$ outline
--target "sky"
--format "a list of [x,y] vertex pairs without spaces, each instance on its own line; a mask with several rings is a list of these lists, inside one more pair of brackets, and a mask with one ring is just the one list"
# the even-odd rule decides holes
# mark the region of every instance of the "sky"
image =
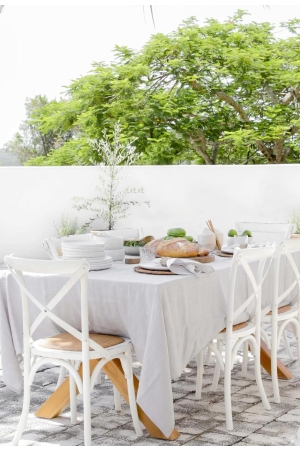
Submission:
[[[201,24],[208,17],[224,20],[238,9],[244,9],[252,14],[248,20],[261,21],[268,21],[275,24],[296,17],[300,18],[300,5],[273,5],[270,1],[267,8],[255,1],[249,6],[247,0],[236,5],[216,5],[212,0],[208,6],[199,2],[188,5],[181,5],[171,1],[158,5],[153,2],[134,2],[130,5],[119,4],[113,1],[106,5],[99,1],[85,5],[74,2],[37,2],[27,5],[20,3],[6,2],[0,17],[0,148],[17,132],[21,121],[25,119],[25,100],[39,94],[47,96],[50,100],[60,98],[71,81],[88,73],[93,61],[110,63],[113,59],[113,49],[115,45],[124,45],[136,49],[141,48],[149,39],[151,35],[159,32],[168,33],[177,28],[182,21],[195,15]],[[150,3],[154,11],[155,28],[151,19]]]

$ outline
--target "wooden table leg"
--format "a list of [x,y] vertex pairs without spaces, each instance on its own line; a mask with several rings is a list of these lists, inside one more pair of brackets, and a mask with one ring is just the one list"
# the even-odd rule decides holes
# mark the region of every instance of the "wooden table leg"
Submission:
[[[42,405],[35,414],[37,417],[48,418],[54,418],[61,414],[64,409],[70,404],[69,385],[69,378],[67,378],[61,385]],[[115,359],[107,363],[102,369],[110,379],[123,397],[127,403],[129,403],[127,387],[127,382],[119,359]],[[179,437],[179,433],[175,427],[169,438],[165,436],[160,429],[156,426],[139,405],[137,405],[138,414],[141,422],[142,422],[152,437],[168,440],[174,440]],[[90,371],[92,373],[99,360],[90,360]],[[139,385],[139,379],[134,375],[134,386],[136,393]],[[82,368],[80,367],[78,372],[82,378]]]
[[[266,344],[262,339],[260,344],[261,352],[260,358],[262,367],[271,375],[271,352],[268,348]],[[277,358],[277,374],[279,379],[290,379],[294,376],[292,374],[284,364]]]

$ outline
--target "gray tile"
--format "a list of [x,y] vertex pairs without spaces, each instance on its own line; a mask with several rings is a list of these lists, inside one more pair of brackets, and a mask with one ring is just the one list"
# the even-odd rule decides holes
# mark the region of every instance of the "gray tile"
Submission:
[[241,441],[244,445],[244,443],[254,446],[283,446],[288,445],[288,441],[287,440],[283,438],[278,436],[274,437],[260,433],[254,433],[252,434]]
[[242,421],[237,420],[237,416],[236,415],[233,419],[233,430],[229,432],[226,428],[226,424],[225,423],[221,424],[214,428],[217,432],[221,432],[223,434],[227,434],[236,436],[241,437],[245,437],[253,433],[258,430],[262,427],[262,423],[257,423]]
[[240,438],[240,437],[235,436],[216,432],[211,431],[213,432],[207,432],[202,434],[200,439],[211,443],[214,445],[219,446],[221,445],[224,446],[228,446],[232,445],[241,439]]

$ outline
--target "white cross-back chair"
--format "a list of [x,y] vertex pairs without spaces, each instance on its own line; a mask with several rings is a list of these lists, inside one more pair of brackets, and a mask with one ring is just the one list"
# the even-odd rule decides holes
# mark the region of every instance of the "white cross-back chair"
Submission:
[[[48,261],[24,259],[6,255],[3,260],[21,289],[23,313],[24,376],[24,396],[22,413],[16,434],[11,444],[17,445],[23,432],[26,422],[30,405],[31,385],[37,370],[45,363],[53,363],[64,367],[68,370],[70,378],[70,396],[71,422],[75,424],[77,420],[76,399],[76,384],[80,394],[83,394],[84,414],[84,439],[85,445],[91,445],[91,417],[90,392],[101,369],[109,361],[116,358],[120,359],[127,383],[130,406],[133,422],[137,435],[141,436],[142,432],[137,412],[133,382],[131,352],[132,345],[129,339],[116,336],[89,333],[88,306],[88,283],[87,274],[89,270],[89,264],[86,260],[70,261]],[[65,284],[47,305],[37,298],[27,289],[23,272],[50,274],[60,274],[69,275]],[[64,320],[53,313],[53,309],[61,301],[74,285],[79,282],[81,286],[81,332],[76,329]],[[49,338],[32,341],[32,335],[45,318],[52,320],[55,324],[66,332]],[[41,311],[34,321],[30,326],[29,307],[30,301]],[[91,378],[89,361],[99,359]],[[81,361],[83,378],[82,381],[76,369]]]
[[[286,329],[287,325],[291,325],[295,335],[297,336],[297,345],[298,359],[300,364],[300,273],[299,254],[294,252],[300,252],[300,239],[287,239],[280,243],[277,249],[274,267],[273,283],[273,295],[272,304],[267,306],[264,310],[263,314],[267,313],[263,318],[263,322],[271,323],[271,342],[266,332],[262,329],[262,335],[269,349],[271,349],[271,367],[274,398],[275,402],[280,403],[280,397],[277,373],[277,353],[281,337],[283,339],[289,357],[293,360],[295,359],[292,353],[288,340]],[[294,257],[298,256],[298,264]]]
[[286,223],[274,223],[252,222],[247,222],[235,221],[234,227],[239,234],[243,233],[246,230],[252,231],[253,241],[258,244],[261,243],[266,243],[266,241],[279,243],[283,240],[289,238],[291,234],[295,231],[296,227],[294,224]]
[[[224,382],[225,408],[226,414],[226,426],[229,431],[233,429],[231,401],[231,372],[234,362],[235,357],[240,346],[243,345],[243,351],[248,353],[248,345],[250,345],[251,351],[254,356],[255,362],[255,369],[256,383],[265,409],[270,410],[270,406],[266,396],[261,377],[260,358],[261,298],[262,286],[271,265],[275,249],[275,247],[248,249],[235,249],[231,267],[228,293],[227,300],[227,307],[226,328],[217,334],[215,338],[217,342],[216,346],[211,342],[208,347],[216,356],[216,364],[214,377],[212,385],[212,391],[217,388],[221,370],[225,371]],[[237,275],[246,277],[249,288],[248,289],[249,297],[241,304],[237,301],[239,293],[236,290]],[[197,365],[196,398],[198,401],[201,397],[203,370],[203,351],[196,357]],[[233,325],[237,320],[248,308],[252,309],[254,313],[251,320]],[[254,272],[250,262],[259,261],[257,271]],[[225,362],[223,362],[222,353],[222,343],[225,343]]]

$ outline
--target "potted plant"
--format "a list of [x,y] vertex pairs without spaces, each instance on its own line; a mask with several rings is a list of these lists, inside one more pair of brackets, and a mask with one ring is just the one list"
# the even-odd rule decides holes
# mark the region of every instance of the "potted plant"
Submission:
[[294,224],[296,228],[295,233],[291,235],[291,238],[300,238],[300,208],[294,210],[291,215],[289,219],[289,223]]
[[[141,202],[133,199],[132,195],[143,193],[143,189],[131,189],[128,187],[123,190],[120,189],[119,185],[122,178],[121,172],[124,165],[131,165],[135,163],[138,157],[135,151],[135,147],[132,145],[135,139],[131,139],[125,144],[121,139],[121,129],[120,124],[118,121],[114,127],[113,139],[111,143],[106,130],[103,131],[103,138],[98,140],[90,140],[90,143],[97,152],[103,163],[100,164],[93,163],[100,166],[101,172],[100,177],[101,186],[97,188],[99,195],[91,199],[79,198],[74,198],[74,206],[78,211],[82,210],[91,211],[94,215],[84,225],[85,230],[89,228],[95,220],[100,219],[107,224],[108,231],[115,230],[115,226],[118,220],[128,217],[130,206],[135,206],[144,203],[149,207],[150,206],[148,201]],[[123,238],[129,238],[140,237],[134,235],[130,237],[130,230],[125,228]],[[123,235],[121,230],[116,230],[118,235]],[[138,233],[135,229],[134,234]]]

